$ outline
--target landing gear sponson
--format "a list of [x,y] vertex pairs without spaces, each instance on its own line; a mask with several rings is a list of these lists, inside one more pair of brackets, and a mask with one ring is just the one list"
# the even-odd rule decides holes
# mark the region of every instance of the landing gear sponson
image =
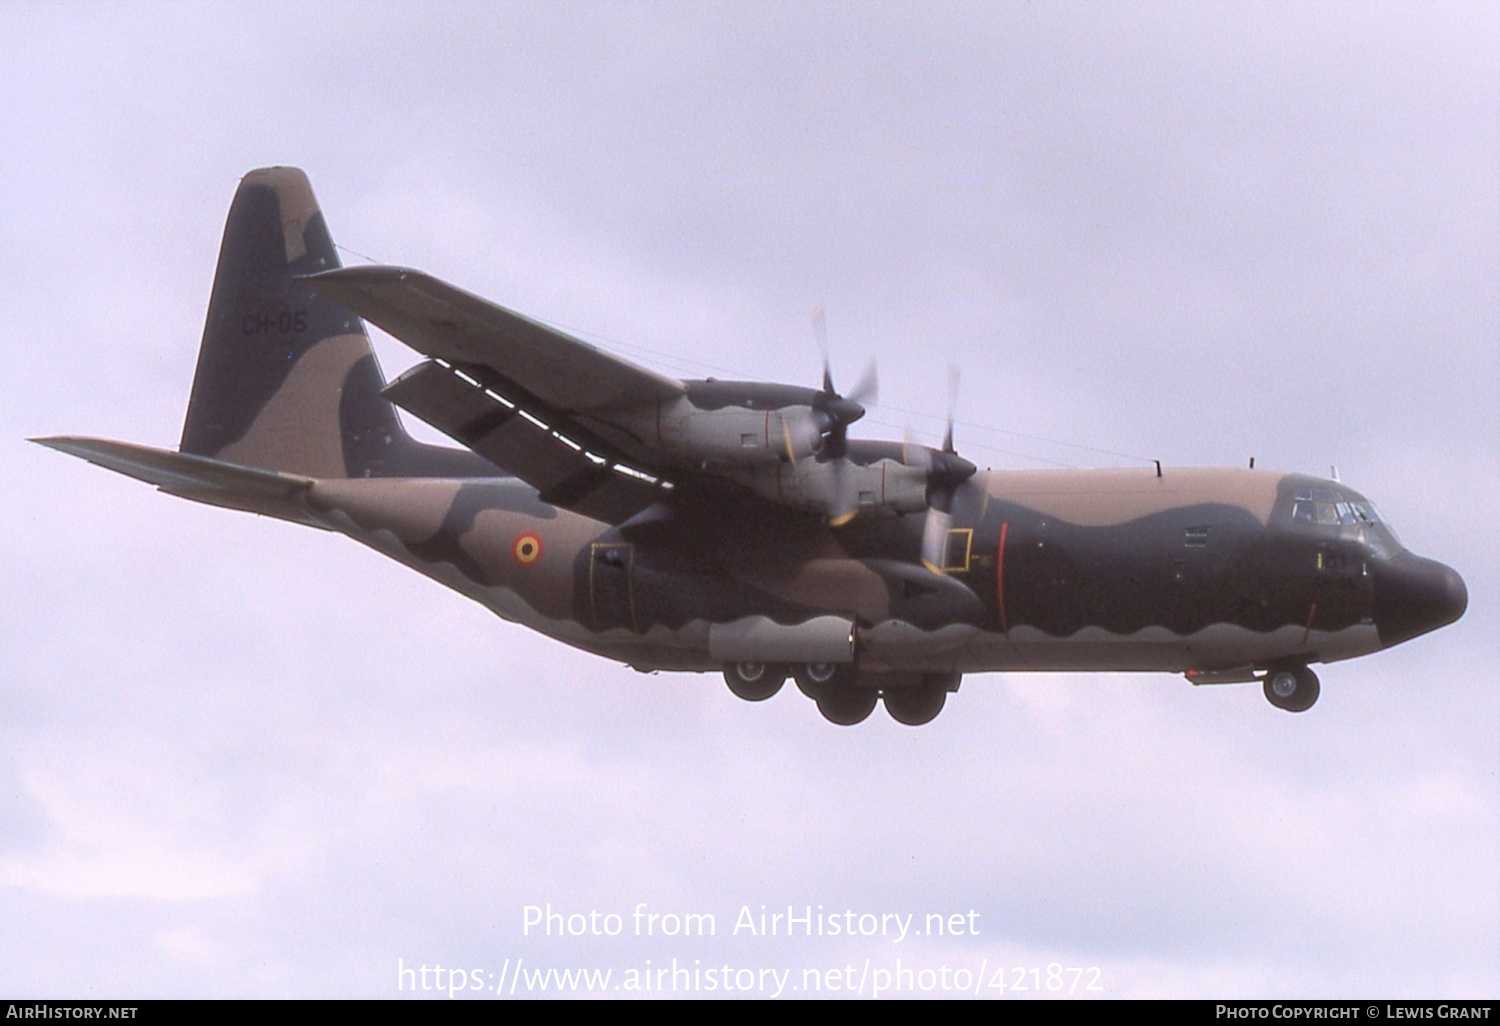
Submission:
[[877,703],[882,701],[892,718],[905,725],[920,726],[932,721],[943,709],[948,694],[958,690],[961,679],[960,673],[860,673],[853,664],[819,662],[793,665],[741,662],[725,664],[724,677],[732,693],[747,701],[762,701],[776,695],[789,675],[793,677],[799,690],[814,701],[820,713],[829,721],[841,725],[854,725],[868,718]]

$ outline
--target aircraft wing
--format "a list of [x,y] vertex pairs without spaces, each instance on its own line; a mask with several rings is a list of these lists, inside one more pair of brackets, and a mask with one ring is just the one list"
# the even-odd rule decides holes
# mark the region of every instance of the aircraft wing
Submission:
[[683,383],[616,357],[587,343],[415,270],[384,266],[357,266],[324,272],[306,279],[312,286],[425,355],[449,362],[484,366],[556,410],[573,412],[621,409],[679,397],[686,392]]
[[610,523],[620,523],[661,499],[667,488],[651,448],[618,432],[605,440],[596,428],[607,428],[612,412],[675,398],[686,392],[682,383],[618,358],[577,339],[421,273],[401,268],[373,266],[333,270],[307,278],[317,289],[430,358],[388,385],[383,396],[539,490],[541,500]]
[[484,366],[427,360],[403,374],[381,393],[390,400],[536,488],[542,501],[610,523],[620,523],[662,498],[667,487],[658,477],[641,469],[619,450],[594,436],[575,418],[532,398],[517,402],[510,384]]

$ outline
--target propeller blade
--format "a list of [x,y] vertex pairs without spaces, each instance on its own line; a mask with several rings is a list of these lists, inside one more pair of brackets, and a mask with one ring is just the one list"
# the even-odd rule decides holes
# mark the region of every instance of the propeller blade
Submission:
[[957,490],[977,472],[977,465],[957,454],[953,439],[960,374],[958,366],[950,363],[948,370],[947,422],[941,451],[927,450],[928,510],[924,521],[921,548],[921,560],[927,568],[938,573],[943,573],[946,541],[952,522],[952,509]]
[[849,392],[846,398],[850,401],[861,404],[868,402],[873,403],[878,401],[878,370],[876,361],[872,359],[861,377],[855,385]]
[[922,563],[930,570],[936,573],[942,573],[946,540],[952,519],[951,512],[930,506],[924,521],[921,554]]
[[853,481],[848,469],[848,459],[841,457],[831,461],[830,468],[832,479],[832,503],[827,515],[830,525],[836,527],[842,526],[852,520],[858,511],[857,497],[853,492]]
[[878,369],[873,359],[848,395],[840,395],[833,383],[825,308],[820,303],[812,312],[812,326],[823,363],[822,390],[813,399],[811,416],[790,426],[783,420],[783,439],[789,461],[795,462],[802,454],[817,454],[820,461],[828,464],[829,488],[827,512],[829,523],[836,527],[848,522],[858,513],[858,500],[847,458],[847,427],[865,415],[864,401],[874,401],[878,393]]
[[812,311],[812,325],[822,361],[823,375],[823,391],[830,395],[836,395],[831,376],[831,369],[825,309],[821,303]]
[[960,370],[957,364],[952,363],[948,364],[948,397],[946,427],[943,446],[944,452],[955,453],[953,437],[956,412],[957,398],[960,381]]

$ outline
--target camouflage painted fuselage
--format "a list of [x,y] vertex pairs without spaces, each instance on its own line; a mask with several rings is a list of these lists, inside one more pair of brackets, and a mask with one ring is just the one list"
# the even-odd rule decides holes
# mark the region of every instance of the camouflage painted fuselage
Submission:
[[[787,628],[832,618],[852,624],[862,665],[870,669],[1222,671],[1287,663],[1327,662],[1369,653],[1428,629],[1409,601],[1424,580],[1436,606],[1449,584],[1402,548],[1360,495],[1337,483],[1262,470],[1169,469],[1163,476],[1147,470],[993,471],[976,476],[958,495],[941,575],[916,567],[921,516],[862,516],[836,530],[815,516],[766,515],[753,499],[682,517],[669,505],[615,528],[542,503],[533,489],[513,479],[317,481],[306,498],[317,519],[474,598],[500,615],[574,646],[645,669],[718,670],[710,635],[728,625],[764,619]],[[1400,615],[1383,615],[1382,597],[1406,596]],[[1317,523],[1314,493],[1331,512]]]
[[[1202,683],[1262,680],[1272,703],[1300,712],[1317,700],[1318,683],[1307,667],[1385,648],[1458,619],[1468,597],[1455,571],[1405,551],[1366,500],[1337,482],[1259,470],[1161,469],[980,472],[954,450],[950,433],[941,450],[846,437],[864,407],[837,393],[826,369],[822,390],[757,382],[679,381],[634,364],[419,272],[389,267],[343,268],[305,174],[293,168],[264,168],[245,175],[230,210],[179,450],[71,436],[37,440],[187,498],[342,532],[473,598],[498,614],[570,645],[647,670],[723,670],[732,692],[751,701],[770,697],[790,673],[831,721],[850,725],[868,716],[877,694],[900,723],[928,723],[966,671],[1009,670],[1172,670]],[[366,317],[427,357],[387,386],[368,339]],[[393,403],[449,434],[464,450],[420,443],[404,432]]]

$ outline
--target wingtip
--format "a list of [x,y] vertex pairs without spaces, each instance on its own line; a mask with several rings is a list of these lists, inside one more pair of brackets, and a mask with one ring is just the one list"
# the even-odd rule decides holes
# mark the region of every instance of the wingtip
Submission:
[[76,436],[41,436],[27,438],[26,441],[60,451],[72,453],[79,443],[89,440]]
[[97,462],[99,457],[121,447],[130,448],[134,444],[90,436],[45,436],[28,438],[28,441],[92,462]]

